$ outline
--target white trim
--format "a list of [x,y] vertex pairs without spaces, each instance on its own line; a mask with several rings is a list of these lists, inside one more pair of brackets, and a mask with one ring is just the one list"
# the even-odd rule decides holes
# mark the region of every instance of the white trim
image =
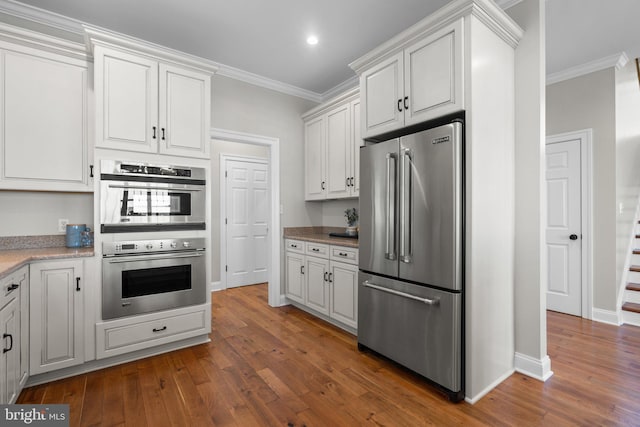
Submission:
[[593,247],[592,243],[593,229],[592,216],[593,218],[593,199],[592,195],[593,183],[593,129],[584,129],[582,130],[547,136],[546,141],[546,145],[555,143],[559,143],[577,139],[580,141],[581,159],[581,233],[582,237],[581,242],[581,294],[582,299],[581,308],[581,313],[583,318],[594,320],[593,295]]
[[309,110],[301,115],[302,119],[306,121],[320,115],[324,113],[335,106],[358,99],[360,94],[359,87],[355,87],[350,90],[339,95],[331,99],[324,103]]
[[282,235],[279,210],[280,202],[280,178],[279,174],[280,168],[279,139],[275,138],[221,129],[212,128],[210,133],[211,139],[219,139],[227,141],[269,146],[269,151],[271,190],[271,219],[270,230],[272,231],[271,248],[271,266],[270,277],[268,287],[268,299],[269,305],[275,307],[283,305],[284,297],[281,292],[280,268],[281,250],[281,239],[278,237]]
[[0,0],[0,13],[4,13],[16,17],[69,32],[81,36],[83,35],[82,22],[50,11],[33,6],[24,4],[13,0]]
[[504,10],[506,10],[522,2],[524,0],[496,0],[496,3]]
[[616,311],[605,310],[596,308],[593,308],[593,316],[592,320],[595,321],[608,324],[619,326],[622,324],[620,313]]
[[619,53],[615,54],[579,65],[557,72],[548,74],[546,77],[546,85],[549,85],[578,77],[609,68],[615,68],[619,70],[625,66],[629,60],[628,56],[624,51]]
[[345,91],[356,89],[359,94],[359,78],[356,74],[350,78],[328,90],[322,94],[322,102],[325,102],[333,97],[338,95]]
[[[636,245],[635,242],[637,233],[636,228],[640,218],[640,199],[639,199],[633,219],[633,223],[629,237],[629,241],[627,247],[627,252],[617,295],[617,299],[616,306],[619,311],[619,315],[624,323],[629,323],[627,320],[628,316],[626,311],[622,311],[622,306],[626,300],[626,286],[629,281],[630,268],[632,263],[633,251]],[[630,317],[635,320],[638,316],[634,316]],[[637,326],[636,323],[631,323]]]
[[[226,201],[227,193],[226,189],[227,185],[226,166],[226,161],[232,161],[263,164],[270,168],[269,159],[264,157],[244,156],[226,153],[220,153],[219,196],[220,242],[220,264],[219,268],[220,274],[220,290],[228,289],[228,281],[226,268],[227,262],[227,251],[225,250],[227,241],[226,225],[225,221],[226,217]],[[268,238],[270,241],[273,237],[273,233],[269,233]],[[269,183],[268,191],[271,193],[271,183]]]
[[221,281],[210,282],[210,292],[215,292],[223,290]]
[[624,325],[625,324],[640,327],[640,313],[633,312],[627,311],[622,311],[621,313],[621,317]]
[[322,102],[323,96],[315,92],[304,89],[285,83],[258,75],[253,73],[229,66],[223,64],[217,63],[218,69],[217,74],[237,80],[290,95],[317,102]]
[[511,376],[516,370],[510,370],[483,389],[483,390],[474,396],[470,397],[465,395],[465,402],[472,404],[476,403],[501,383]]
[[0,23],[0,39],[12,43],[16,43],[20,45],[55,53],[67,56],[72,58],[79,59],[86,62],[88,57],[84,44],[75,42],[29,30],[16,26],[4,23]]
[[516,352],[514,359],[515,371],[544,382],[550,378],[553,374],[551,370],[551,361],[548,355],[545,355],[542,359],[538,359]]

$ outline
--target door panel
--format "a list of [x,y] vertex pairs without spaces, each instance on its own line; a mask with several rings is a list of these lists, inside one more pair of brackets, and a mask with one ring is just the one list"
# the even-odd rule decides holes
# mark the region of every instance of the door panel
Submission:
[[306,294],[305,305],[327,315],[329,314],[329,285],[328,281],[329,267],[329,262],[328,260],[307,256],[305,266]]
[[399,140],[395,139],[363,147],[360,151],[361,160],[360,179],[361,183],[360,196],[360,211],[365,214],[360,216],[359,247],[359,265],[362,270],[396,277],[398,273],[397,250],[397,196],[396,188],[398,165],[398,154]]
[[227,259],[227,287],[233,287],[266,282],[268,278],[269,252],[268,226],[270,209],[269,202],[267,165],[262,163],[236,161],[228,160],[226,164],[227,179],[226,185],[227,233],[226,237]]
[[364,72],[360,79],[360,89],[361,99],[364,110],[364,138],[384,133],[401,127],[404,123],[404,113],[397,103],[402,100],[404,95],[403,78],[403,54],[400,52],[372,69]]
[[325,198],[326,190],[326,160],[326,147],[324,134],[325,130],[325,122],[322,116],[312,121],[305,123],[305,200],[316,200]]
[[[580,140],[573,140],[547,145],[546,149],[547,216],[546,247],[548,267],[547,290],[547,305],[548,309],[578,316],[582,316],[581,261],[581,189]],[[576,241],[570,238],[571,234],[576,234]]]
[[461,289],[460,265],[461,259],[461,217],[462,153],[461,140],[462,124],[453,123],[401,138],[400,143],[400,186],[399,209],[400,223],[398,231],[399,237],[399,277],[401,278],[447,289],[457,290]]
[[326,121],[327,133],[327,152],[328,156],[327,169],[327,198],[347,197],[349,193],[348,179],[351,175],[351,157],[350,152],[351,148],[350,139],[350,104],[346,104],[335,109],[327,113]]

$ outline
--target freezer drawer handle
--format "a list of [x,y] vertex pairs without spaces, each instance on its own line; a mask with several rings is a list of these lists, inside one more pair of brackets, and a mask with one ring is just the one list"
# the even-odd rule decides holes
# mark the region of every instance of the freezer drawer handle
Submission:
[[434,298],[432,299],[419,297],[406,293],[398,291],[384,287],[369,283],[368,281],[364,281],[363,286],[384,292],[390,293],[398,296],[403,297],[421,302],[427,305],[439,305],[439,298]]

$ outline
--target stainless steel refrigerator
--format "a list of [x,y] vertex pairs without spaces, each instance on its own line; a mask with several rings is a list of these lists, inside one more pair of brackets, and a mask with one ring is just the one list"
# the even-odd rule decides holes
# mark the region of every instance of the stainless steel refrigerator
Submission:
[[376,143],[367,143],[360,151],[360,209],[358,315],[358,347],[373,350],[422,375],[444,389],[452,400],[463,399],[463,262],[463,121],[454,122],[398,138]]

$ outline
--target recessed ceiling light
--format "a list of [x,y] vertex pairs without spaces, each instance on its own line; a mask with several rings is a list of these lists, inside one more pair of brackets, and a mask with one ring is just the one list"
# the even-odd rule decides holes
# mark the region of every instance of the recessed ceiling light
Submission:
[[312,35],[308,37],[307,40],[306,40],[309,45],[316,45],[318,42],[318,38],[316,36]]

